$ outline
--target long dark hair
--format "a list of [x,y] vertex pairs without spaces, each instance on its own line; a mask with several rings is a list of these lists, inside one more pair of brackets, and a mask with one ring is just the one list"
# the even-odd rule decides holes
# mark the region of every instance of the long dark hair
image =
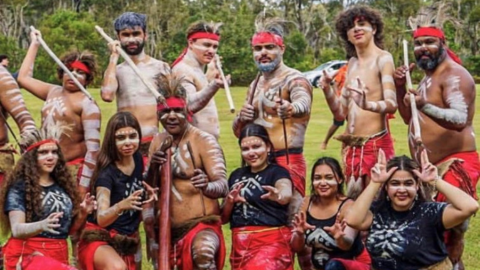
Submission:
[[[251,123],[245,126],[241,131],[238,142],[240,146],[242,139],[243,139],[247,137],[254,136],[261,138],[265,143],[268,146],[270,146],[270,151],[268,154],[267,162],[272,163],[276,163],[275,158],[275,153],[273,145],[270,139],[267,131],[263,126],[256,124]],[[245,165],[245,162],[242,157],[242,167],[246,166]]]
[[338,187],[337,191],[337,195],[346,196],[344,192],[345,178],[341,167],[339,162],[334,158],[330,157],[322,157],[318,159],[317,160],[312,167],[311,176],[311,196],[313,197],[317,197],[319,196],[315,194],[313,184],[315,168],[321,165],[326,165],[330,167],[336,177],[341,181]]
[[[24,153],[16,164],[14,170],[9,174],[4,182],[0,191],[0,209],[2,209],[0,216],[0,229],[3,236],[10,232],[10,223],[9,218],[3,210],[5,205],[7,195],[10,188],[20,181],[25,182],[25,212],[26,222],[33,222],[33,216],[42,216],[43,212],[42,205],[42,197],[41,199],[42,188],[39,183],[39,169],[37,163],[37,157],[38,147]],[[57,142],[58,152],[58,160],[54,170],[49,174],[52,178],[68,195],[72,201],[73,209],[72,213],[74,218],[78,213],[81,200],[77,190],[76,183],[73,179],[66,165],[66,161]]]
[[[135,129],[138,133],[140,142],[142,138],[141,128],[138,121],[132,113],[128,112],[117,112],[108,121],[101,147],[99,154],[98,153],[97,163],[92,176],[90,186],[91,193],[95,195],[95,183],[98,176],[101,171],[114,162],[120,160],[120,156],[117,149],[115,138],[115,132],[119,129],[127,127],[131,127]],[[139,147],[135,152],[136,154],[139,150]]]
[[[418,202],[422,202],[429,201],[427,194],[423,186],[419,181],[418,176],[417,178],[416,174],[412,171],[421,169],[417,162],[416,162],[407,156],[404,155],[395,157],[388,161],[386,170],[389,171],[391,168],[396,167],[398,168],[397,171],[406,171],[410,173],[415,181],[419,186],[419,190],[417,191],[418,197],[416,200]],[[385,183],[380,191],[380,192],[375,203],[375,209],[377,210],[383,207],[385,207],[388,202],[387,199],[388,194],[386,190],[386,184],[391,180],[391,176]]]

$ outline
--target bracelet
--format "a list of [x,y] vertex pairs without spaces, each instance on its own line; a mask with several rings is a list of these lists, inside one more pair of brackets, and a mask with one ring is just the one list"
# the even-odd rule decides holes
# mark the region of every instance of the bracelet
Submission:
[[122,215],[124,211],[121,211],[119,212],[120,209],[119,208],[118,203],[114,205],[115,209],[115,211],[113,212],[115,212],[117,216],[121,216]]

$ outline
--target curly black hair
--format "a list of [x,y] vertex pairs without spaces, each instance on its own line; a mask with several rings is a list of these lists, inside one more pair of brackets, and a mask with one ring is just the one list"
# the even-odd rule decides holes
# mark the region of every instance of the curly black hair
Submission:
[[367,6],[359,5],[347,9],[342,12],[337,16],[335,25],[337,33],[341,37],[345,44],[346,48],[347,55],[353,56],[357,56],[357,54],[354,45],[348,40],[347,31],[354,27],[354,23],[356,18],[362,17],[371,24],[375,32],[374,37],[374,41],[377,47],[383,49],[383,32],[384,24],[381,16],[378,11]]
[[[95,56],[91,53],[87,51],[82,52],[74,51],[75,52],[70,52],[61,57],[61,60],[64,65],[68,67],[76,60],[77,60],[81,62],[86,65],[90,72],[86,77],[86,85],[87,85],[93,81],[96,73],[97,71],[97,64],[95,58]],[[57,77],[61,82],[65,71],[60,67],[57,67]]]

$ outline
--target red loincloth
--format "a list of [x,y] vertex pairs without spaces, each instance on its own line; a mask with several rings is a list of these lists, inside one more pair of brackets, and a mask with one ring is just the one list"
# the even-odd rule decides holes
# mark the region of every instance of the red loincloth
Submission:
[[73,171],[73,169],[77,170],[76,174],[75,172],[76,177],[75,179],[78,187],[80,184],[80,180],[82,175],[84,163],[84,158],[78,158],[76,159],[75,159],[66,163],[67,167],[71,167]]
[[149,157],[149,148],[154,136],[149,136],[145,137],[142,137],[142,139],[140,145],[140,152],[142,155],[144,167],[144,171],[145,173],[149,163],[148,155]]
[[235,228],[232,229],[232,248],[230,258],[232,269],[239,270],[294,270],[293,255],[290,248],[290,240],[291,230],[287,227],[245,226],[247,227]]
[[[95,270],[94,265],[94,255],[97,248],[104,245],[108,245],[108,243],[104,241],[96,241],[88,243],[80,239],[78,246],[78,261],[80,265],[82,270]],[[127,266],[127,270],[135,270],[136,266],[134,258],[134,254],[129,255],[120,255],[123,260]],[[87,222],[85,226],[84,230],[105,230],[105,229],[93,223]],[[113,237],[119,233],[113,229],[109,231],[111,237]],[[136,235],[139,236],[135,233],[129,237],[132,237]]]
[[346,146],[345,151],[344,158],[345,176],[347,181],[355,180],[357,181],[364,176],[370,177],[370,169],[376,164],[378,156],[378,150],[383,149],[387,161],[394,157],[394,148],[390,133],[387,131],[374,135],[367,140],[362,146]]
[[[444,158],[435,164],[437,167],[441,167],[443,163],[447,162],[451,162],[448,167],[448,169],[443,173],[442,178],[449,183],[461,189],[473,197],[478,200],[476,192],[476,187],[478,180],[480,176],[480,164],[478,152],[472,151],[470,152],[466,152],[456,153],[448,156]],[[445,202],[446,198],[443,193],[438,193],[435,199],[438,202]]]
[[290,174],[293,185],[296,190],[298,190],[302,197],[305,197],[305,193],[306,163],[303,154],[297,154],[289,153],[289,160],[291,164],[287,165],[286,155],[277,155],[276,160],[277,164],[282,166],[288,170]]
[[[22,257],[21,265],[23,270],[32,269],[50,269],[55,270],[65,269],[76,269],[72,267],[69,268],[68,263],[68,245],[65,239],[55,239],[36,237],[29,238],[24,240],[11,237],[3,248],[5,270],[15,270],[20,258]],[[31,256],[35,252],[39,252],[45,256]],[[37,267],[41,263],[44,267]],[[47,259],[48,256],[51,259]]]
[[370,270],[371,264],[371,259],[369,254],[365,247],[361,254],[352,260],[338,258],[334,258],[331,260],[335,260],[338,261],[342,263],[346,270]]
[[226,256],[226,248],[224,239],[221,227],[221,223],[220,221],[213,224],[199,223],[194,227],[182,238],[175,243],[175,247],[172,246],[170,253],[170,264],[172,268],[176,265],[179,270],[189,270],[194,269],[194,263],[192,259],[192,247],[193,241],[196,235],[201,231],[207,229],[214,231],[217,235],[220,241],[220,248],[217,252],[215,259],[216,265],[216,269],[223,269]]

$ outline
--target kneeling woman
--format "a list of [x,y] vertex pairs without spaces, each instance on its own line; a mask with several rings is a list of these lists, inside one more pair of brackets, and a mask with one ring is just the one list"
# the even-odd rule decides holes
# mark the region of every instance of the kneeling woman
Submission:
[[311,176],[312,180],[312,195],[305,198],[299,213],[295,216],[294,223],[295,228],[292,237],[292,249],[295,251],[301,250],[305,245],[312,247],[311,259],[315,269],[336,270],[369,270],[371,260],[362,242],[358,231],[344,225],[343,219],[353,202],[343,194],[343,186],[345,179],[338,161],[332,158],[324,157],[317,160],[313,167]]
[[286,169],[274,163],[274,150],[272,144],[264,127],[250,123],[241,132],[239,141],[243,163],[247,165],[234,171],[230,176],[229,181],[230,192],[224,204],[221,220],[225,223],[230,221],[232,232],[232,250],[230,259],[232,269],[240,270],[259,269],[280,270],[293,269],[293,262],[289,244],[290,230],[287,226],[288,220],[288,206],[292,193],[292,184],[289,173]]
[[83,270],[120,269],[135,269],[134,257],[139,243],[138,229],[142,207],[142,183],[143,161],[141,154],[138,150],[141,139],[141,131],[138,121],[130,112],[118,112],[108,121],[103,142],[98,158],[98,162],[92,178],[92,190],[96,192],[98,203],[98,210],[94,215],[90,215],[86,226],[81,236],[78,251],[78,260]]
[[[447,251],[443,239],[444,231],[458,225],[474,214],[478,209],[478,203],[466,193],[443,180],[438,175],[437,168],[428,161],[428,157],[425,149],[421,154],[421,169],[416,162],[405,156],[395,157],[387,163],[383,153],[380,149],[377,163],[372,169],[372,175],[370,183],[354,204],[346,218],[349,225],[360,230],[370,229],[366,244],[372,258],[372,269],[381,270],[416,270],[420,269],[439,270],[451,270],[453,267],[447,255]],[[427,202],[422,187],[422,182],[429,185],[445,195],[449,203]],[[378,201],[371,205],[379,190]]]
[[1,191],[0,200],[0,206],[3,210],[0,222],[3,234],[12,233],[4,249],[5,266],[7,270],[24,269],[68,269],[68,246],[66,240],[70,232],[75,232],[83,226],[88,213],[93,211],[95,207],[95,200],[88,193],[81,204],[75,183],[66,167],[66,162],[58,144],[58,138],[64,128],[59,125],[47,127],[41,131],[36,131],[26,136],[24,145],[29,145],[25,152],[17,163],[13,171],[8,177]]

